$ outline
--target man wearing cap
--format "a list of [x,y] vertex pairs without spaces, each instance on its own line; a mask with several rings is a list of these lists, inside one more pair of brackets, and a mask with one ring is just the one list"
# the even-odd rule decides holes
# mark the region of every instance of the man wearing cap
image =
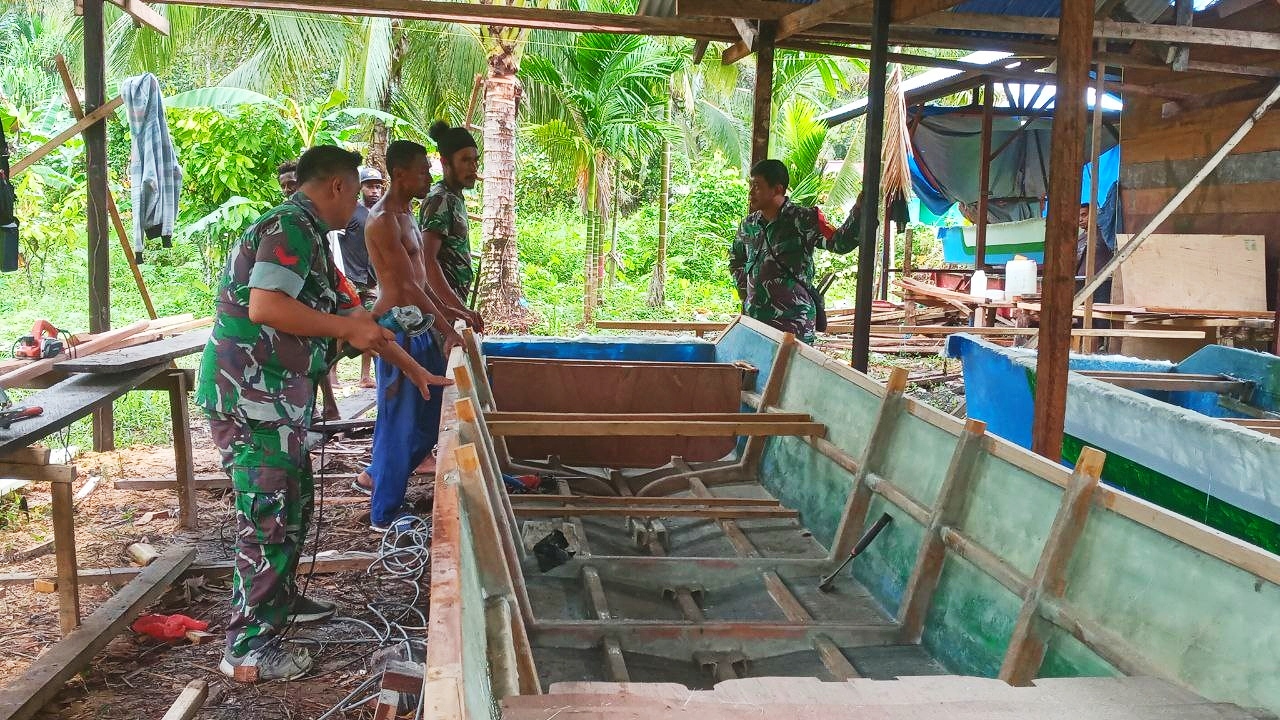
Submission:
[[[376,278],[373,271],[365,239],[365,228],[369,215],[369,209],[382,197],[384,186],[384,177],[378,169],[362,165],[359,172],[360,186],[360,201],[340,241],[342,256],[346,275],[359,292],[361,304],[370,309],[376,298]],[[376,384],[371,376],[371,355],[366,353],[362,357],[359,387],[372,389]]]
[[440,155],[443,178],[432,186],[420,210],[418,222],[423,238],[424,257],[438,262],[427,262],[428,291],[452,314],[462,317],[478,332],[484,331],[479,313],[466,308],[474,276],[469,236],[469,223],[463,190],[474,188],[477,180],[478,153],[475,141],[470,132],[461,127],[452,127],[439,119],[431,127],[428,134],[435,142]]

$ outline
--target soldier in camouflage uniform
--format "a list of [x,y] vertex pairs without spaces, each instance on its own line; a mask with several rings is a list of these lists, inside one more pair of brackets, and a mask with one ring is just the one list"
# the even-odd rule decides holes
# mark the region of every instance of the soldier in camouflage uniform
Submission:
[[769,158],[752,167],[749,195],[749,216],[742,222],[731,248],[730,267],[742,305],[743,314],[794,335],[803,342],[812,343],[815,337],[816,305],[812,296],[814,276],[813,253],[817,247],[843,255],[858,246],[858,206],[838,229],[829,224],[819,208],[795,205],[787,196],[789,175],[784,163]]
[[[246,681],[289,679],[305,673],[311,666],[310,656],[272,641],[289,622],[317,621],[335,613],[336,606],[298,595],[293,578],[312,512],[313,486],[308,453],[317,384],[336,358],[334,337],[361,349],[395,354],[394,336],[360,308],[350,285],[335,268],[325,236],[329,228],[344,226],[356,205],[358,155],[330,145],[308,149],[297,165],[299,192],[261,217],[230,251],[217,296],[215,322],[201,361],[196,400],[210,418],[211,433],[236,492],[236,555],[227,646],[221,668],[227,675]],[[422,390],[430,380],[420,367],[413,378]]]
[[440,154],[443,178],[433,185],[420,209],[418,224],[422,233],[424,256],[439,261],[427,264],[428,290],[436,301],[454,315],[462,317],[478,332],[484,332],[479,313],[467,309],[466,305],[474,277],[469,236],[469,221],[462,190],[474,188],[478,175],[478,153],[474,139],[465,128],[448,126],[444,121],[436,121],[428,131]]

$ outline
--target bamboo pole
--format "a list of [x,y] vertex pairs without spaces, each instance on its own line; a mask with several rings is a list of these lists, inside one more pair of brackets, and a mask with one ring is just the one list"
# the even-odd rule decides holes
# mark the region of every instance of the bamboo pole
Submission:
[[[1095,79],[1094,106],[1091,119],[1091,166],[1089,205],[1085,259],[1086,285],[1092,280],[1095,274],[1096,244],[1099,238],[1098,217],[1098,196],[1100,188],[1099,160],[1101,139],[1102,101],[1105,88],[1105,64],[1100,62],[1095,65]],[[1085,297],[1082,324],[1082,329],[1089,330],[1093,328],[1093,294]],[[1097,350],[1097,339],[1090,337],[1085,337],[1080,340],[1083,351],[1090,354]],[[1105,51],[1105,39],[1099,42],[1099,52]]]

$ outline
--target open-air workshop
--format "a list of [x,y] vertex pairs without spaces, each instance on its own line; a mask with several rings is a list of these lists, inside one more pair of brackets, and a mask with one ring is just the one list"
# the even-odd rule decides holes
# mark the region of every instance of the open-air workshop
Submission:
[[1276,0],[369,0],[29,0],[0,8],[0,329],[15,337],[0,377],[0,718],[544,720],[649,718],[1142,719],[1280,718],[1280,204],[1280,3]]

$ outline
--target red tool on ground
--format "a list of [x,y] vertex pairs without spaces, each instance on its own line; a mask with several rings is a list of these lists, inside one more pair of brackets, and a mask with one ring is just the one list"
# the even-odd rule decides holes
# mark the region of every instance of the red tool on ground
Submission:
[[35,360],[53,358],[65,351],[65,343],[60,339],[61,331],[46,320],[40,319],[35,322],[29,335],[20,337],[15,343],[12,349],[12,355],[16,358],[23,358]]

